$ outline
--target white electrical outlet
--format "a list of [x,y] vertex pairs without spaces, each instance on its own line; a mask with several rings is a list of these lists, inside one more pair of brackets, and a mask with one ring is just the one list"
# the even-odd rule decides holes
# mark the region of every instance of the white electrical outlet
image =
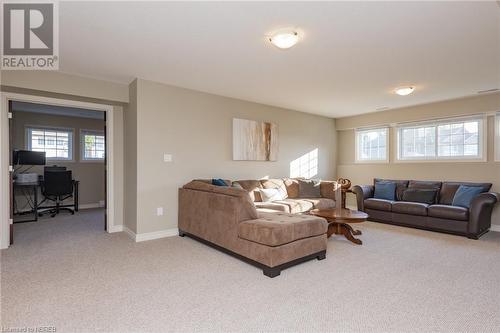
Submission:
[[158,207],[157,210],[157,216],[162,216],[164,212],[163,209],[163,207]]
[[172,162],[173,158],[174,157],[170,154],[164,154],[164,162]]

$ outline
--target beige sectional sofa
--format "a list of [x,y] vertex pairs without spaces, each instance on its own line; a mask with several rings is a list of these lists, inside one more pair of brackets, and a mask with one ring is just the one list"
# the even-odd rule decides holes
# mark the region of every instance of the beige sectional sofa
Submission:
[[[243,181],[232,182],[225,180],[229,186],[215,186],[204,180],[195,180],[179,188],[179,235],[191,237],[262,268],[265,275],[271,277],[279,275],[281,270],[297,263],[316,258],[320,260],[326,258],[327,230],[328,225],[325,219],[305,214],[292,214],[323,205],[334,206],[333,193],[333,182],[322,184],[322,193],[326,197],[312,198],[300,198],[293,192],[295,184],[291,181],[284,187],[285,180],[270,182],[274,180],[258,181]],[[279,202],[271,202],[275,205],[265,205],[257,193],[259,187],[281,186],[282,190],[287,191],[287,197]]]
[[[312,209],[326,209],[335,207],[335,200],[334,181],[321,181],[319,184],[319,195],[315,196],[301,196],[300,186],[299,182],[304,179],[285,178],[281,179],[247,180],[238,180],[231,183],[238,184],[250,193],[250,197],[252,198],[257,209],[266,209],[280,211],[294,214],[307,212]],[[263,201],[260,189],[276,189],[283,193],[283,200]]]

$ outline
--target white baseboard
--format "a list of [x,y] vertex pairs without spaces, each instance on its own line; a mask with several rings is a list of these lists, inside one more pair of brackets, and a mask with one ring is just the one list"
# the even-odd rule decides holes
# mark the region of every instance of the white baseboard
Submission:
[[105,207],[99,203],[90,203],[88,204],[79,204],[79,209],[88,209],[101,208]]
[[123,228],[123,232],[125,232],[129,237],[130,238],[135,241],[136,236],[135,232],[134,232],[124,225],[121,227]]
[[124,231],[124,226],[122,225],[113,225],[115,226],[111,226],[108,231],[109,233],[122,232]]
[[145,241],[157,239],[176,236],[180,233],[178,233],[178,228],[174,228],[153,232],[137,234],[125,226],[120,226],[125,233],[133,240],[136,242],[140,242]]
[[498,225],[492,224],[490,228],[491,231],[500,232],[500,225]]

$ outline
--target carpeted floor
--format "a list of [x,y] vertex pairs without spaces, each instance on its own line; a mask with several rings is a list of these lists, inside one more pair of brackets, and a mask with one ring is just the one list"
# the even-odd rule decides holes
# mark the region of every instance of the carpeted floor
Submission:
[[34,327],[42,325],[55,326],[58,332],[96,331],[135,332],[145,331],[208,332],[436,332],[500,332],[500,233],[491,232],[477,242],[466,238],[367,222],[360,226],[364,245],[357,246],[338,237],[328,240],[327,260],[308,262],[284,271],[279,277],[272,279],[266,277],[256,268],[188,238],[174,237],[134,244],[124,233],[106,234],[103,230],[102,210],[88,210],[79,212],[78,218],[59,217],[15,226],[15,245],[1,253],[1,294],[2,327]]

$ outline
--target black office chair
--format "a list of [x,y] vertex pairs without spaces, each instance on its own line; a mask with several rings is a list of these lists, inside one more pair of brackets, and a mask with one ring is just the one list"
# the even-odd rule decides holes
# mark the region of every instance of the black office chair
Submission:
[[64,166],[61,166],[53,165],[51,166],[45,166],[44,168],[44,172],[49,171],[65,171],[68,169]]
[[67,207],[60,207],[62,202],[65,200],[73,197],[74,188],[72,176],[72,171],[53,171],[45,170],[44,175],[44,181],[42,185],[42,193],[44,196],[42,203],[47,200],[55,202],[55,207],[51,207],[43,211],[39,212],[39,217],[46,213],[51,214],[51,217],[55,217],[62,210],[69,211],[73,215],[75,210]]

